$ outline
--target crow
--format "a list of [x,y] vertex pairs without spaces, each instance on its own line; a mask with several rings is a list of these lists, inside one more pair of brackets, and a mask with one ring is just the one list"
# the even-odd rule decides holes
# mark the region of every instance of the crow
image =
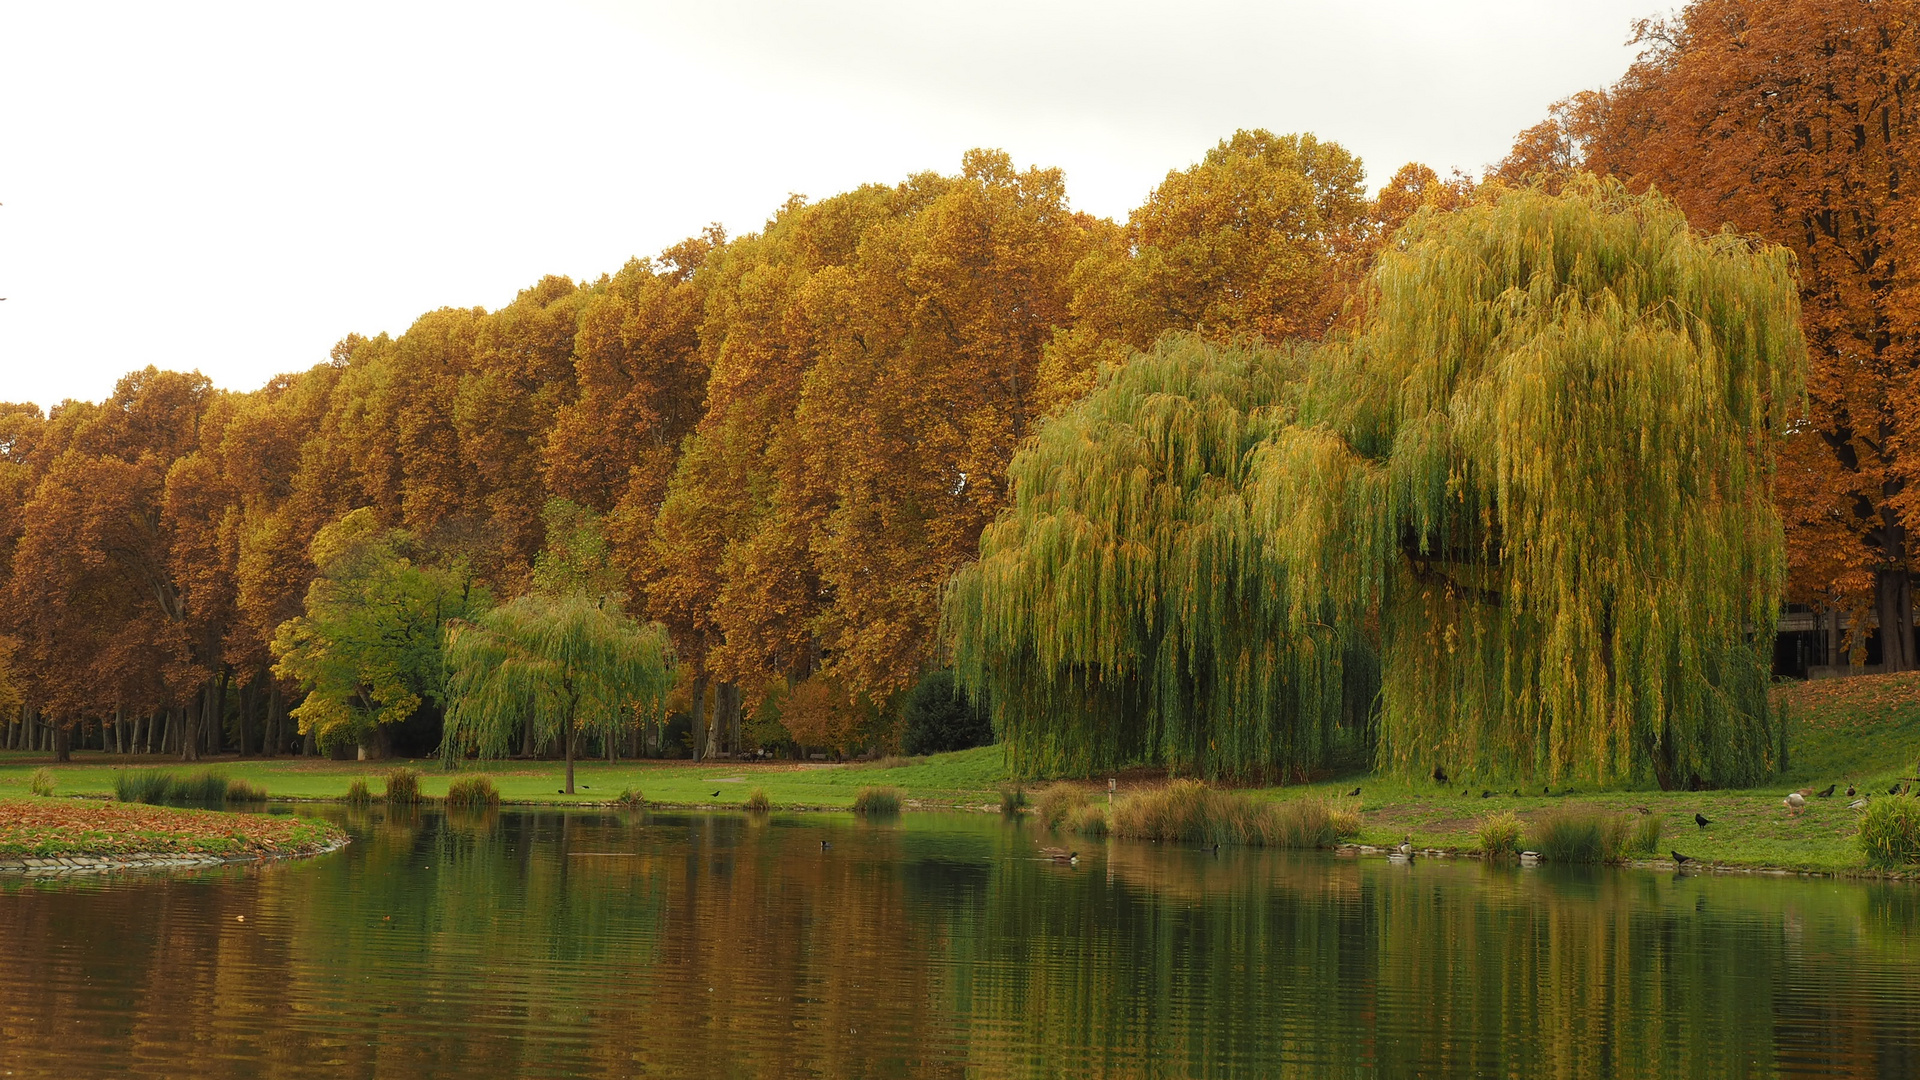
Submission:
[[1435,782],[1441,784],[1446,784],[1448,781],[1448,776],[1443,766],[1436,766],[1432,773],[1432,777]]
[[1481,798],[1486,799],[1491,797],[1493,793],[1489,790],[1483,790]]
[[1358,797],[1361,793],[1361,787],[1357,786],[1348,793],[1348,797]]
[[721,790],[717,790],[711,794],[710,798],[711,797],[718,798],[721,794]]
[[1550,790],[1547,785],[1543,785],[1542,794],[1544,796],[1550,795]]
[[1694,819],[1698,827],[1702,829],[1712,824],[1712,820],[1705,818],[1701,813],[1695,812]]
[[1691,858],[1675,851],[1671,851],[1670,853],[1677,867],[1682,867],[1687,863],[1693,860]]
[[1815,797],[1822,798],[1828,798],[1832,796],[1836,789],[1837,785],[1831,783],[1827,788],[1817,793]]

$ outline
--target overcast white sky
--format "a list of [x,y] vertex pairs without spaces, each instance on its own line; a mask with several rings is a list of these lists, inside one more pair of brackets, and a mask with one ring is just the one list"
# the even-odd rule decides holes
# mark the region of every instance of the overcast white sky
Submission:
[[1408,159],[1478,172],[1560,96],[1612,82],[1631,61],[1630,21],[1671,7],[1660,0],[1314,0],[1052,3],[1029,0],[650,3],[646,0],[548,0],[544,3],[88,3],[0,0],[0,297],[0,400],[101,399],[121,373],[148,364],[201,371],[237,390],[319,362],[345,333],[402,332],[420,313],[443,305],[497,307],[547,272],[592,279],[719,221],[733,234],[755,230],[791,191],[817,197],[927,169],[954,172],[967,147],[1004,147],[1018,163],[1062,166],[1076,207],[1121,219],[1163,177],[1241,126],[1313,132],[1360,153],[1376,186]]

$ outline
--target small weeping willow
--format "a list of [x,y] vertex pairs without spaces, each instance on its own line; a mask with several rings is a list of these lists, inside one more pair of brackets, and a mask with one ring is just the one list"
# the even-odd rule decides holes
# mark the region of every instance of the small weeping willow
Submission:
[[1080,772],[1136,761],[1160,761],[1212,775],[1299,771],[1325,759],[1339,723],[1363,720],[1373,696],[1369,660],[1353,657],[1354,641],[1331,626],[1286,621],[1297,610],[1246,498],[1252,452],[1286,425],[1304,364],[1294,352],[1256,347],[1215,348],[1196,338],[1171,337],[1105,376],[1092,394],[1043,429],[1011,462],[1014,504],[982,534],[979,559],[953,578],[945,598],[946,634],[954,644],[956,669],[971,697],[991,703],[994,723],[1017,773]]
[[1782,529],[1772,504],[1774,442],[1803,395],[1805,353],[1789,254],[1728,234],[1700,237],[1666,200],[1590,179],[1557,196],[1521,188],[1461,211],[1417,217],[1376,267],[1363,327],[1315,372],[1297,419],[1255,455],[1251,503],[1295,607],[1285,624],[1294,631],[1326,621],[1377,626],[1383,681],[1378,756],[1396,773],[1514,774],[1713,785],[1749,784],[1770,770],[1777,745],[1766,698],[1772,633],[1785,572]]
[[536,592],[516,599],[471,622],[454,622],[448,630],[447,655],[451,672],[443,754],[450,759],[472,749],[484,757],[506,756],[523,724],[532,723],[536,739],[562,738],[566,763],[566,791],[573,794],[576,745],[582,731],[617,736],[637,708],[659,708],[672,685],[671,652],[662,627],[640,624],[623,614],[617,603],[574,593],[558,595]]

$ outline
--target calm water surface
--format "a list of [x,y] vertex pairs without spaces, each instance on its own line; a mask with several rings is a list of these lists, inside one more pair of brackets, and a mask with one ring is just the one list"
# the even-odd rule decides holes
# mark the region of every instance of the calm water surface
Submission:
[[185,875],[0,883],[0,1073],[11,1076],[621,1077],[1828,1076],[1920,1076],[1920,887],[1759,878],[1533,870],[1255,852],[1209,853],[1140,844],[1095,845],[1074,868],[1037,859],[1038,830],[984,816],[924,814],[877,826],[836,816],[608,815],[587,813],[385,814],[346,816],[356,840],[346,851],[307,862]]

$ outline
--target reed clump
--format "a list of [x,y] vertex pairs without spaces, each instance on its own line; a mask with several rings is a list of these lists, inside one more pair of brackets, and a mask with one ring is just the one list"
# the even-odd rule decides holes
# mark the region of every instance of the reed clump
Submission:
[[114,779],[115,798],[122,803],[139,803],[158,805],[166,802],[174,780],[173,774],[167,770],[155,769],[133,769],[116,772]]
[[854,813],[869,816],[886,816],[897,815],[901,809],[904,797],[902,789],[890,786],[868,786],[861,789],[857,794],[852,807]]
[[421,802],[420,781],[420,773],[412,768],[404,767],[392,770],[385,777],[385,801],[391,805],[411,805]]
[[1358,812],[1338,809],[1325,799],[1308,797],[1275,804],[1236,792],[1215,790],[1196,780],[1177,780],[1160,789],[1131,796],[1115,805],[1110,822],[1112,834],[1125,838],[1206,844],[1232,844],[1303,848],[1331,847],[1358,828]]
[[1508,858],[1518,854],[1523,825],[1514,811],[1506,811],[1484,817],[1476,829],[1476,835],[1483,855],[1488,858]]
[[1000,799],[1000,809],[1003,816],[1016,816],[1031,804],[1023,785],[1003,783],[998,788]]
[[1529,847],[1549,861],[1587,864],[1619,862],[1634,854],[1651,854],[1659,844],[1660,822],[1655,818],[1640,818],[1635,815],[1603,811],[1568,809],[1550,813],[1533,822],[1528,833]]
[[1046,788],[1039,794],[1036,804],[1036,817],[1046,824],[1048,828],[1057,830],[1063,827],[1071,816],[1090,803],[1088,792],[1082,787],[1067,783],[1056,783]]
[[1900,866],[1920,862],[1920,799],[1912,796],[1896,796],[1873,800],[1862,814],[1858,838],[1869,861],[1881,866]]
[[42,797],[51,797],[57,784],[53,770],[48,767],[40,767],[31,774],[29,781],[29,790],[32,795]]
[[642,791],[638,789],[628,787],[623,789],[615,801],[617,805],[624,809],[637,810],[646,808],[646,799]]
[[457,778],[450,783],[445,800],[446,806],[476,808],[499,806],[500,801],[499,792],[489,777],[482,775],[472,775]]
[[1064,823],[1065,830],[1092,838],[1105,838],[1111,829],[1107,808],[1094,802],[1083,802],[1070,813]]
[[355,779],[350,785],[345,796],[345,801],[351,805],[362,806],[371,804],[371,793],[364,779]]
[[745,801],[745,808],[749,813],[762,814],[769,813],[772,807],[769,797],[763,788],[754,788]]
[[224,800],[230,804],[248,804],[263,803],[268,800],[268,791],[262,786],[254,784],[244,779],[235,778],[228,781]]
[[223,772],[213,769],[205,769],[174,779],[164,799],[169,802],[212,806],[222,804],[226,801],[230,782]]

